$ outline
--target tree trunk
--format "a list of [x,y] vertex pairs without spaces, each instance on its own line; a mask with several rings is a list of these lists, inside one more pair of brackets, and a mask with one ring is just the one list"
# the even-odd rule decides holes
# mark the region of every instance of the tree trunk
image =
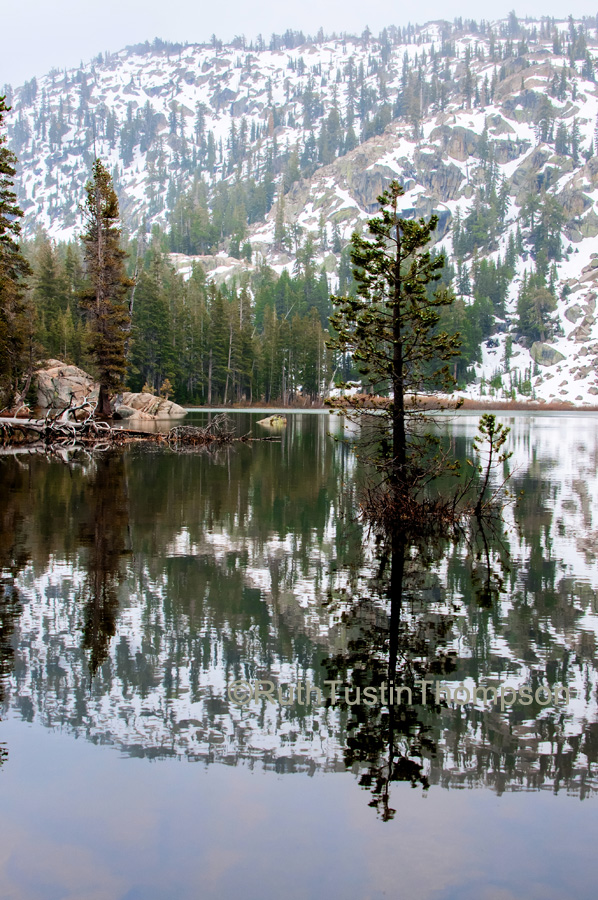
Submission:
[[397,223],[397,244],[395,264],[395,275],[393,317],[393,353],[392,376],[393,400],[392,434],[393,454],[391,473],[391,483],[396,492],[405,484],[406,474],[406,441],[404,395],[404,374],[403,341],[401,330],[401,295],[402,291],[401,274],[401,241],[400,228]]
[[390,606],[388,672],[388,724],[387,745],[388,751],[387,776],[384,792],[384,817],[389,818],[390,785],[395,763],[395,731],[397,727],[396,702],[397,704],[397,670],[402,604],[403,583],[405,556],[405,542],[403,537],[394,532],[392,538],[390,587],[389,594]]
[[227,372],[225,386],[224,398],[223,402],[225,406],[226,406],[231,363],[232,343],[233,330],[231,321],[230,325],[229,334],[229,346],[228,353]]
[[112,413],[110,405],[110,395],[106,387],[102,384],[100,384],[98,403],[97,410],[97,414],[105,418],[112,418]]

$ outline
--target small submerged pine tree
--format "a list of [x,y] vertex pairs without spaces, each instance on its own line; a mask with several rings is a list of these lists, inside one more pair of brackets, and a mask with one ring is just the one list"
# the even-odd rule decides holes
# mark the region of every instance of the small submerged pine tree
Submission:
[[[448,364],[459,353],[459,336],[439,329],[442,309],[453,303],[453,293],[444,285],[432,288],[440,279],[445,260],[442,254],[434,255],[426,248],[438,223],[438,216],[417,220],[401,217],[398,204],[405,190],[394,180],[378,199],[381,214],[369,221],[370,239],[355,233],[352,238],[351,258],[357,296],[338,296],[331,298],[337,309],[330,320],[334,330],[331,346],[342,353],[351,355],[355,367],[372,388],[390,391],[390,401],[379,408],[377,419],[379,426],[375,450],[369,457],[379,475],[376,491],[370,493],[370,501],[375,495],[378,503],[390,511],[392,516],[412,505],[418,494],[433,476],[450,467],[450,462],[431,453],[432,437],[417,425],[425,416],[425,395],[452,391],[455,383]],[[342,405],[350,410],[363,412],[363,399],[343,398]]]

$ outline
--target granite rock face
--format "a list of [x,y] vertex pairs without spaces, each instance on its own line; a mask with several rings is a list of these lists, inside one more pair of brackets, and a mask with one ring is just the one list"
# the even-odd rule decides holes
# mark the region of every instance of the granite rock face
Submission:
[[180,418],[185,416],[187,412],[184,408],[172,401],[147,393],[142,392],[138,393],[124,392],[122,395],[122,401],[119,405],[115,407],[115,412],[120,412],[122,406],[130,408],[136,412],[146,413],[155,418]]
[[[64,409],[70,406],[78,406],[86,400],[97,401],[99,393],[99,386],[92,376],[76,366],[54,359],[48,359],[36,373],[38,406],[42,409]],[[142,420],[169,418],[180,418],[186,415],[186,410],[172,401],[146,393],[125,392],[113,399],[111,405],[114,416],[119,419]]]
[[37,387],[37,404],[43,409],[63,409],[73,405],[79,405],[86,400],[94,401],[98,400],[99,386],[89,374],[76,366],[67,364],[59,360],[49,359],[44,364],[36,373]]
[[540,365],[549,367],[555,365],[561,361],[565,360],[565,356],[553,347],[545,343],[539,342],[534,342],[531,347],[530,352],[532,359]]

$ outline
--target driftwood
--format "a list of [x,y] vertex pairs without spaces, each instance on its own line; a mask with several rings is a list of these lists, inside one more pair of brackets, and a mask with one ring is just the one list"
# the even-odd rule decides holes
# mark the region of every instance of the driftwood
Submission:
[[95,450],[104,450],[111,446],[139,442],[165,444],[173,450],[197,447],[213,447],[236,442],[250,442],[256,440],[277,440],[272,438],[252,438],[249,434],[236,436],[230,419],[224,414],[217,415],[207,426],[177,425],[166,433],[140,431],[128,428],[115,427],[104,421],[95,419],[97,402],[86,401],[78,406],[71,406],[53,415],[48,414],[42,419],[12,417],[0,418],[0,445],[12,447],[17,444],[31,450],[70,450],[80,447],[91,447]]
[[94,419],[97,403],[89,401],[85,401],[77,406],[70,406],[53,414],[50,410],[43,419],[36,419],[16,417],[0,417],[0,440],[4,443],[27,443],[38,442],[48,445],[68,446],[78,442],[105,440],[114,430],[108,423]]
[[167,443],[174,448],[181,444],[188,445],[204,445],[216,442],[221,443],[228,443],[238,440],[247,440],[248,436],[237,437],[229,417],[224,414],[219,414],[206,426],[202,427],[187,425],[179,425],[172,428],[166,436]]

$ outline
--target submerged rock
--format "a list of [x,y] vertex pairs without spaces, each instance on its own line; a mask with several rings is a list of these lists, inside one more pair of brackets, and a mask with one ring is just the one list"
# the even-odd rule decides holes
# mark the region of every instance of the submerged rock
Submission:
[[114,418],[122,420],[133,420],[136,422],[145,420],[148,421],[153,421],[156,417],[144,411],[123,404],[115,406],[114,411]]
[[287,425],[287,418],[281,415],[273,415],[261,420],[258,420],[258,424],[263,425],[269,427],[279,427]]

